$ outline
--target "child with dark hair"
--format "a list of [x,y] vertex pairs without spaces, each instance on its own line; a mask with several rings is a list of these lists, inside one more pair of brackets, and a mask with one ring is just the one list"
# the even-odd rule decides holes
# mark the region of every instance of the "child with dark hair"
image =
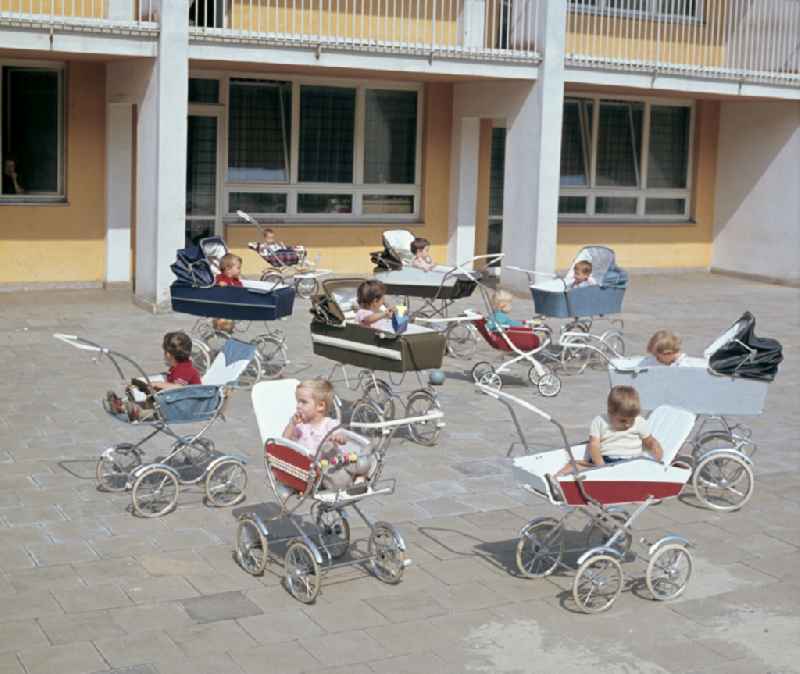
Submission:
[[411,263],[413,267],[426,271],[431,271],[435,266],[430,255],[430,242],[426,239],[421,237],[417,237],[410,243],[410,249],[414,257]]
[[357,291],[357,300],[359,307],[356,313],[355,318],[356,322],[367,327],[371,327],[377,322],[381,320],[390,318],[394,312],[392,310],[383,308],[384,299],[386,291],[384,284],[376,280],[367,280],[360,284]]

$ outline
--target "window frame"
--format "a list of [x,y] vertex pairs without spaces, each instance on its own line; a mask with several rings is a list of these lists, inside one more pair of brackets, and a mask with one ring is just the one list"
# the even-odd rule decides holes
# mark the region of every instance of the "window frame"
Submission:
[[[558,214],[558,221],[565,223],[640,223],[644,222],[663,223],[681,223],[690,222],[693,201],[694,151],[696,116],[695,100],[686,99],[630,96],[581,92],[565,92],[564,103],[569,99],[588,99],[592,101],[591,137],[589,163],[589,185],[584,187],[559,186],[559,197],[587,197],[587,212],[580,214]],[[596,183],[597,173],[597,150],[600,109],[600,102],[605,101],[626,101],[644,104],[641,152],[639,158],[640,187],[598,187]],[[651,123],[651,111],[653,106],[662,107],[684,107],[689,109],[689,117],[686,188],[648,188],[648,183]],[[636,214],[596,214],[596,201],[598,197],[635,197],[637,201]],[[684,199],[685,205],[683,214],[658,215],[645,213],[647,198]]]
[[40,192],[33,194],[3,194],[0,190],[0,205],[50,203],[62,203],[67,201],[66,188],[66,116],[67,72],[66,63],[34,60],[8,59],[0,58],[0,160],[4,156],[3,139],[3,133],[5,121],[2,116],[4,106],[5,84],[2,80],[2,70],[7,67],[15,67],[33,70],[46,70],[58,73],[57,147],[58,164],[56,192]]
[[[220,80],[220,99],[218,104],[205,106],[220,109],[223,127],[220,137],[218,177],[219,210],[218,221],[227,225],[247,225],[228,209],[230,193],[239,192],[287,194],[287,213],[252,213],[260,222],[290,225],[324,224],[373,225],[377,222],[420,223],[422,216],[422,153],[424,102],[424,83],[375,80],[366,81],[343,78],[305,76],[286,73],[235,71],[191,70],[188,76],[193,78],[216,79]],[[250,181],[240,182],[228,181],[228,145],[230,106],[230,80],[241,78],[256,80],[291,82],[291,133],[289,145],[289,182]],[[353,183],[335,183],[299,182],[300,108],[300,88],[305,85],[337,87],[355,89],[356,97],[353,160]],[[365,93],[367,89],[416,91],[417,95],[417,129],[415,153],[414,183],[405,184],[364,182],[364,169],[366,108]],[[300,193],[352,195],[352,213],[298,213],[298,197]],[[414,197],[413,213],[408,214],[362,214],[362,200],[364,195],[410,195]]]

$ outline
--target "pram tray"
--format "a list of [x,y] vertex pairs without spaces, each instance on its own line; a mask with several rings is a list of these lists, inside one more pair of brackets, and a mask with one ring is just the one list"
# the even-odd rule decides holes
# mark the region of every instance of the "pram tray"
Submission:
[[446,337],[437,331],[425,330],[397,335],[355,324],[332,325],[323,321],[313,320],[311,326],[313,349],[315,354],[343,364],[373,370],[399,373],[437,368],[441,367],[446,345]]
[[226,286],[194,287],[186,285],[172,284],[171,289],[172,307],[174,311],[197,316],[238,320],[249,320],[272,321],[292,314],[295,292],[294,288],[283,286],[275,287],[271,284],[246,281],[247,286],[242,288]]
[[438,269],[427,272],[411,267],[406,267],[401,270],[393,271],[383,271],[378,268],[375,269],[375,278],[385,284],[387,293],[391,295],[427,299],[437,299],[451,301],[471,296],[480,277],[480,272],[470,272],[472,278],[466,274],[452,273],[448,267],[445,272]]
[[763,413],[768,387],[768,382],[717,375],[709,371],[705,359],[691,359],[692,365],[670,366],[657,365],[641,367],[647,357],[613,359],[609,366],[610,385],[632,385],[638,392],[643,410],[651,410],[665,404],[683,408],[702,415],[733,416],[757,416]]
[[549,282],[541,283],[531,286],[535,312],[540,315],[555,318],[575,318],[615,314],[621,312],[625,289],[624,287],[591,286],[566,290],[563,283],[560,279]]

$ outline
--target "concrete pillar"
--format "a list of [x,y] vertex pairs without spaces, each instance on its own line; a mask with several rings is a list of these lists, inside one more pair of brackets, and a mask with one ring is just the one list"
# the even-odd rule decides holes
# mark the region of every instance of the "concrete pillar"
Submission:
[[475,255],[475,221],[478,192],[478,170],[480,139],[480,117],[456,117],[453,121],[451,151],[450,190],[448,260],[450,264],[459,264],[468,260]]
[[170,267],[177,249],[184,247],[185,227],[186,148],[188,103],[188,21],[183,2],[162,3],[160,11],[159,55],[150,73],[139,108],[137,135],[137,211],[135,293],[137,302],[155,310],[168,307],[169,287],[173,277]]
[[131,223],[132,201],[133,106],[131,102],[109,102],[106,108],[106,216],[107,223],[106,238],[106,283],[129,283],[131,279]]
[[[507,117],[503,226],[503,242],[504,264],[551,273],[555,268],[560,167],[560,155],[564,86],[564,54],[567,2],[542,3],[537,44],[543,57],[539,70],[539,76],[515,102]],[[526,286],[526,279],[518,273],[504,271],[503,283],[520,290]]]

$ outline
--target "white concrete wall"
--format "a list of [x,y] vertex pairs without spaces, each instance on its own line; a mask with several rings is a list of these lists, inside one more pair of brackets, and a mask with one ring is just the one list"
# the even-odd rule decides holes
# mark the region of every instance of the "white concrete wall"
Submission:
[[712,268],[754,275],[785,282],[800,283],[800,103],[771,101],[765,102],[735,102],[724,102],[721,106]]

